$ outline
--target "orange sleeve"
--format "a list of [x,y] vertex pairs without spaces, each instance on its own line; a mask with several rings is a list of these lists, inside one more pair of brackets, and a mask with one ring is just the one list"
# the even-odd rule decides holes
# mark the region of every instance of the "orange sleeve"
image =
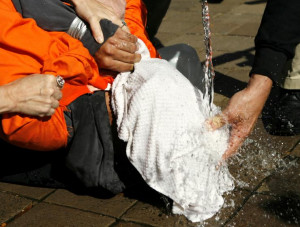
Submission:
[[141,1],[143,0],[126,0],[126,3],[125,20],[132,34],[136,36],[142,40],[146,45],[149,51],[152,58],[156,58],[160,57],[156,49],[150,41],[149,41],[147,32],[145,28],[146,26],[147,14],[147,10],[145,4]]
[[112,81],[112,78],[99,76],[98,68],[96,63],[85,47],[77,40],[62,32],[47,32],[38,27],[33,19],[23,19],[20,14],[16,11],[10,0],[1,0],[0,6],[0,86],[34,73],[60,75],[65,79],[66,83],[62,91],[63,97],[60,102],[60,106],[51,118],[36,118],[18,114],[3,114],[1,119],[2,129],[0,132],[2,138],[12,143],[26,148],[38,150],[53,150],[65,146],[67,142],[67,130],[63,112],[66,106],[79,96],[89,92],[86,85],[90,84],[101,89],[105,89],[108,83]]
[[[90,84],[95,86],[101,89],[105,89],[107,85],[113,79],[106,77],[100,77],[97,64],[86,48],[82,44],[81,42],[71,37],[67,34],[63,32],[47,32],[38,27],[36,23],[33,19],[24,19],[15,9],[10,0],[2,0],[0,3],[0,63],[0,72],[2,76],[0,78],[0,85],[6,84],[10,82],[33,73],[60,75],[64,78],[69,85],[80,87]],[[60,104],[65,105],[69,104],[71,100],[64,93],[67,89],[63,89],[63,98]]]

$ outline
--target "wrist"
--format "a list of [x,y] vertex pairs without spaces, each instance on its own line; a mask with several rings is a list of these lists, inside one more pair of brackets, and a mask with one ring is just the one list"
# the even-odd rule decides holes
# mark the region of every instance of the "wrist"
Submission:
[[265,101],[268,97],[272,88],[273,82],[269,77],[263,75],[257,74],[252,74],[248,83],[246,90],[253,96],[257,96],[261,99],[265,99]]
[[82,3],[83,0],[70,0],[73,4],[75,7]]
[[9,84],[7,85],[0,86],[0,96],[2,100],[1,99],[0,110],[0,114],[10,112],[16,112],[17,107],[16,102],[14,102],[11,98],[11,94],[10,96],[11,90],[11,85]]

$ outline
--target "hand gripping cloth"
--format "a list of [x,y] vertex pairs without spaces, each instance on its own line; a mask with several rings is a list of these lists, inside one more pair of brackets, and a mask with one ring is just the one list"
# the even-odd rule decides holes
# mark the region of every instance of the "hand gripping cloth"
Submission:
[[[221,208],[224,202],[222,195],[225,192],[233,189],[233,181],[225,163],[219,168],[215,168],[222,159],[222,155],[227,148],[229,133],[227,127],[212,132],[207,129],[205,121],[210,115],[209,109],[201,91],[196,88],[178,71],[165,60],[151,58],[145,45],[139,40],[139,51],[142,55],[142,60],[135,64],[135,69],[133,73],[128,72],[119,74],[113,83],[112,98],[112,107],[117,118],[118,134],[121,139],[128,142],[126,152],[129,159],[145,180],[152,188],[174,200],[172,213],[183,214],[194,223],[211,217]],[[213,115],[220,111],[217,107],[212,106]]]

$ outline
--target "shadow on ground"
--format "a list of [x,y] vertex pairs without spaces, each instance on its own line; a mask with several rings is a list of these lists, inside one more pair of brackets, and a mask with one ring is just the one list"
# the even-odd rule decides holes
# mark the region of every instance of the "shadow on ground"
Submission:
[[259,4],[265,3],[268,1],[266,0],[256,0],[254,1],[249,1],[244,3],[250,5]]
[[300,224],[300,202],[299,200],[283,197],[279,197],[281,198],[275,198],[262,203],[261,206],[264,209],[271,215],[275,215],[284,222],[288,224]]

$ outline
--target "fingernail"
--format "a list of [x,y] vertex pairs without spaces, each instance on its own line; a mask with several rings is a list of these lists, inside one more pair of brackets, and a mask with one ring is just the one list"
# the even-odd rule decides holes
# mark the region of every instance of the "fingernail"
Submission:
[[135,60],[134,63],[140,62],[141,58],[141,55],[140,54],[136,54]]
[[130,71],[133,72],[134,70],[134,64],[132,64],[131,69]]
[[206,129],[209,131],[213,131],[213,128],[211,120],[206,120],[205,123]]
[[95,38],[98,43],[102,43],[104,41],[102,37],[100,36],[98,36]]

